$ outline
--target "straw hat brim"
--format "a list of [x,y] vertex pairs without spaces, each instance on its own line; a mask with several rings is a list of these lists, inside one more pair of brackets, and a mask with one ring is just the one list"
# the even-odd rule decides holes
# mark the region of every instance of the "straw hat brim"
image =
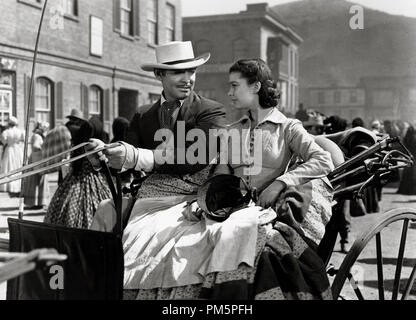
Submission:
[[140,67],[145,71],[154,71],[154,69],[173,70],[177,70],[190,69],[198,67],[204,64],[208,61],[210,57],[210,53],[206,53],[189,61],[172,64],[155,63],[151,64],[144,64]]

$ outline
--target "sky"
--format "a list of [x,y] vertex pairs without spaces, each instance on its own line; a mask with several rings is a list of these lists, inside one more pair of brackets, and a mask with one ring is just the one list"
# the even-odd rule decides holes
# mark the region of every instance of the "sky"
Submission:
[[[182,4],[182,17],[204,15],[221,14],[236,13],[245,9],[247,3],[257,3],[268,2],[270,6],[272,6],[290,2],[298,1],[300,0],[220,0],[181,0]],[[349,0],[349,2],[357,3],[370,8],[386,12],[390,14],[401,15],[412,17],[416,17],[416,0]]]

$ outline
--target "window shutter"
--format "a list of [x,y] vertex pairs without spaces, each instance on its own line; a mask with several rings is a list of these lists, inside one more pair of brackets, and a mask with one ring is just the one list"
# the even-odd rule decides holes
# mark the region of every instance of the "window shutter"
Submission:
[[81,84],[81,110],[85,119],[88,119],[88,113],[89,115],[88,106],[88,86],[87,86],[82,83]]
[[50,93],[51,109],[49,115],[49,123],[51,127],[54,127],[55,125],[56,113],[56,88],[55,83],[51,82],[50,83]]
[[110,121],[110,91],[111,90],[107,89],[104,91],[103,98],[103,105],[104,121]]
[[78,0],[75,0],[74,3],[74,15],[77,16],[78,16]]
[[132,16],[133,24],[133,35],[136,36],[140,36],[140,3],[139,5],[140,0],[133,0],[133,18]]
[[114,30],[116,31],[120,31],[120,0],[113,0],[113,20]]
[[58,82],[56,86],[56,119],[60,119],[59,120],[63,119],[63,84],[62,82]]
[[[24,107],[25,113],[25,117],[26,119],[26,115],[29,98],[29,94],[31,77],[25,75],[24,81],[25,95],[25,103]],[[35,87],[36,83],[34,83],[33,86],[31,102],[30,109],[30,117],[33,118],[35,117],[35,102],[34,104],[35,98]]]

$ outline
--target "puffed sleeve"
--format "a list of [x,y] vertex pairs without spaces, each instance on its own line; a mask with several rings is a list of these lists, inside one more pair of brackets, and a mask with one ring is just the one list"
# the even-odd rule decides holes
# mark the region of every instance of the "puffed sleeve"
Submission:
[[334,168],[330,153],[325,151],[316,143],[314,138],[306,131],[300,122],[296,120],[292,120],[288,125],[285,138],[292,153],[300,157],[304,162],[276,179],[283,182],[288,186],[294,186],[303,184],[313,179],[326,177]]

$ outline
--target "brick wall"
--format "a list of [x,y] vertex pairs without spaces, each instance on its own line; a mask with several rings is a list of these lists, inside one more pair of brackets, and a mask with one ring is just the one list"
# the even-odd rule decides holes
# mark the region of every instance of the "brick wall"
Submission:
[[[155,61],[154,46],[147,43],[147,21],[146,16],[148,0],[137,0],[139,24],[137,36],[125,37],[114,31],[113,10],[113,1],[93,0],[78,0],[78,17],[64,18],[63,30],[53,29],[51,20],[56,13],[53,9],[54,1],[49,1],[45,14],[39,46],[38,62],[36,66],[36,77],[46,77],[53,82],[55,89],[55,111],[55,124],[66,122],[65,116],[74,108],[82,108],[83,99],[81,86],[98,85],[108,96],[109,117],[104,125],[109,129],[112,121],[118,114],[117,94],[120,88],[138,91],[138,104],[148,103],[149,93],[160,93],[161,86],[152,74],[141,70],[140,64]],[[16,80],[16,114],[22,126],[24,122],[24,109],[27,103],[27,78],[31,73],[32,61],[37,29],[41,13],[41,7],[26,4],[37,2],[30,0],[3,0],[2,5],[2,18],[0,22],[0,57],[6,57],[17,61]],[[103,19],[103,57],[90,56],[90,15]],[[166,43],[166,0],[158,0],[158,35],[160,44]],[[182,39],[181,5],[179,0],[169,0],[169,3],[175,6],[175,37],[177,41]],[[58,83],[63,97],[58,97],[56,87]]]

